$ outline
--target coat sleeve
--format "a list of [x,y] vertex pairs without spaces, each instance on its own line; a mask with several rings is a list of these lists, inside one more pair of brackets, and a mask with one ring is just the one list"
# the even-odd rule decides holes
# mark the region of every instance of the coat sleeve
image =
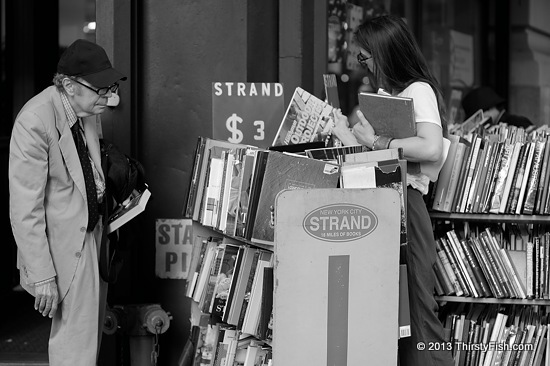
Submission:
[[46,230],[46,223],[44,202],[46,198],[45,193],[48,175],[48,158],[49,140],[43,122],[35,113],[27,111],[20,114],[15,121],[10,142],[9,165],[10,216],[13,234],[19,250],[19,254],[22,261],[18,264],[26,276],[25,283],[31,284],[54,277],[56,273],[51,256]]

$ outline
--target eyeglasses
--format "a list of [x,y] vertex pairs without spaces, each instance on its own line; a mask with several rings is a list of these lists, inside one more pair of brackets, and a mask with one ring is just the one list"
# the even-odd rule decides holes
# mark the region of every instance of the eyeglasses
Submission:
[[75,79],[70,79],[85,87],[93,91],[99,95],[100,96],[104,96],[108,94],[110,92],[115,93],[118,89],[120,84],[116,83],[115,83],[110,86],[97,89],[91,87]]
[[359,64],[363,67],[367,67],[368,66],[367,63],[368,60],[372,59],[372,55],[368,57],[361,52],[360,51],[357,55],[357,60]]

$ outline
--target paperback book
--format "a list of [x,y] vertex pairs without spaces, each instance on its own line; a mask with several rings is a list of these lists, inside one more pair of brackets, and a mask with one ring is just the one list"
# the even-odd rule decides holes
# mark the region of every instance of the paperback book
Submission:
[[290,145],[320,141],[324,141],[327,147],[331,142],[331,134],[334,123],[334,114],[335,108],[330,104],[322,100],[299,87],[297,87],[287,108],[272,145]]

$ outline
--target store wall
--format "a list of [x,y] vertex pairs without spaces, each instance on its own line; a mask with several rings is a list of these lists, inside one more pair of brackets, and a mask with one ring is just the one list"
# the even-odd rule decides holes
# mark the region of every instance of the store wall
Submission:
[[[97,3],[98,25],[97,42],[105,47],[113,59],[113,63],[129,76],[121,92],[121,105],[103,119],[104,133],[126,152],[130,152],[144,164],[148,183],[152,196],[145,213],[138,218],[140,224],[132,241],[119,282],[110,289],[111,305],[135,303],[158,303],[173,316],[170,327],[161,337],[159,365],[176,365],[189,334],[190,301],[185,296],[185,280],[158,279],[155,275],[155,220],[162,218],[182,218],[182,210],[186,200],[196,143],[199,136],[212,136],[212,81],[278,81],[278,1],[259,2],[236,0],[222,2],[213,0],[183,2],[175,0],[162,1],[106,0]],[[103,359],[113,360],[113,355],[103,355]]]
[[521,0],[511,2],[510,72],[509,107],[511,112],[526,116],[537,125],[550,125],[550,25],[548,21],[550,14],[550,3],[546,0]]

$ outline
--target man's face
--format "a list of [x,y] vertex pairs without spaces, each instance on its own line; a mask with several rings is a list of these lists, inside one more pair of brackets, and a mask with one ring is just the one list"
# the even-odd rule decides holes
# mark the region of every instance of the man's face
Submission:
[[96,87],[91,85],[87,82],[83,80],[79,80],[78,82],[69,79],[72,86],[72,88],[66,89],[73,108],[78,117],[85,117],[93,115],[97,115],[103,113],[107,106],[107,100],[111,95],[110,91],[106,94],[101,96],[97,94],[97,92],[91,89],[99,89]]

